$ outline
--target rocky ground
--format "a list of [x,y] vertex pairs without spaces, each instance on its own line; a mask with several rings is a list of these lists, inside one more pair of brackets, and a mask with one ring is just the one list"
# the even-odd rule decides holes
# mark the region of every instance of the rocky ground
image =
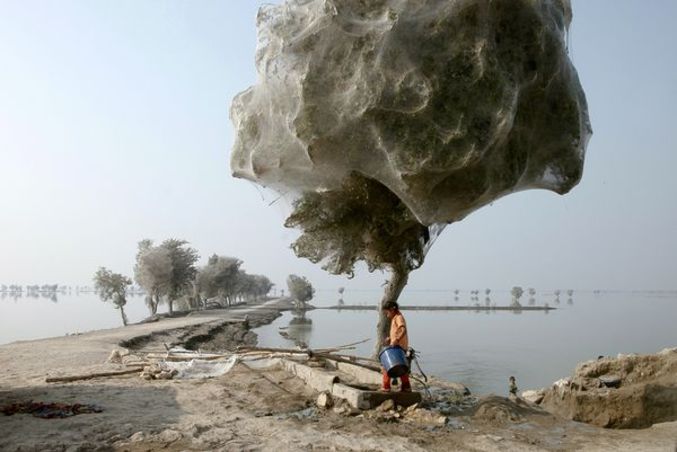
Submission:
[[572,377],[560,380],[539,396],[539,404],[549,411],[570,419],[603,427],[620,428],[645,428],[657,423],[677,420],[677,347],[651,355],[620,355],[615,358],[601,357],[597,360],[583,363],[577,367]]
[[[45,383],[45,376],[70,375],[121,368],[119,364],[106,363],[111,351],[124,345],[127,349],[166,350],[165,346],[182,345],[201,350],[222,350],[253,342],[256,338],[248,328],[272,321],[286,305],[274,302],[262,305],[195,313],[190,316],[72,336],[0,345],[0,406],[28,400],[96,404],[104,410],[100,413],[83,414],[63,419],[43,419],[24,414],[0,417],[0,450],[45,451],[98,450],[102,451],[195,450],[378,450],[399,451],[598,450],[675,451],[677,443],[677,422],[666,422],[637,430],[605,429],[552,415],[539,406],[525,401],[490,396],[473,399],[472,403],[452,391],[436,390],[434,403],[406,409],[392,405],[364,412],[348,409],[338,400],[324,408],[316,407],[318,394],[308,389],[303,382],[281,370],[258,370],[239,364],[224,376],[202,380],[142,380],[137,374],[64,383]],[[659,375],[674,374],[674,368],[667,367],[652,370]],[[553,396],[543,393],[544,402]]]

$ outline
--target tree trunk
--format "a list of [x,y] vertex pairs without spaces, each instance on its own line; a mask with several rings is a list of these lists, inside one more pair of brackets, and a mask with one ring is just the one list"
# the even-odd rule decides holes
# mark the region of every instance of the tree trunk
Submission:
[[168,311],[170,315],[173,314],[173,305],[174,299],[168,297]]
[[387,318],[382,308],[388,301],[397,301],[408,280],[408,272],[401,268],[393,268],[390,278],[386,286],[383,297],[380,303],[378,311],[378,321],[376,331],[376,341],[374,349],[374,357],[377,359],[383,345],[383,341],[389,335],[390,322]]
[[126,314],[125,314],[123,306],[119,306],[120,311],[121,313],[122,321],[124,326],[127,326],[128,322],[128,320]]
[[157,292],[153,295],[155,296],[151,298],[152,302],[152,315],[158,314],[157,313],[157,311],[160,300],[160,297],[158,293]]

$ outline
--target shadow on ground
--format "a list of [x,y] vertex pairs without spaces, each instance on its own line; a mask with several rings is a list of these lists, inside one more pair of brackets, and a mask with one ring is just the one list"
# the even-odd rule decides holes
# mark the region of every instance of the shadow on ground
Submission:
[[176,398],[176,391],[170,387],[149,386],[145,387],[131,386],[123,381],[82,384],[72,384],[0,390],[0,407],[19,402],[54,402],[72,404],[95,404],[104,410],[100,413],[87,413],[65,418],[47,419],[35,417],[30,414],[0,415],[0,450],[18,450],[27,451],[64,450],[74,446],[79,450],[112,450],[110,445],[139,431],[157,431],[162,429],[162,425],[168,425],[177,422],[182,413]]

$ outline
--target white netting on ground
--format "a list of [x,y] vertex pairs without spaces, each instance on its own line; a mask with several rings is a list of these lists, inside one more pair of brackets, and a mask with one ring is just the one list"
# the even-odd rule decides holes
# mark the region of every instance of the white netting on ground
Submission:
[[262,7],[258,16],[257,84],[235,97],[230,113],[237,132],[231,163],[233,174],[286,193],[338,188],[347,175],[355,172],[379,181],[400,198],[423,225],[458,221],[476,209],[512,192],[533,188],[547,189],[563,194],[577,184],[581,176],[586,145],[591,132],[585,98],[575,70],[567,55],[566,34],[572,16],[569,0],[290,0],[280,5]]

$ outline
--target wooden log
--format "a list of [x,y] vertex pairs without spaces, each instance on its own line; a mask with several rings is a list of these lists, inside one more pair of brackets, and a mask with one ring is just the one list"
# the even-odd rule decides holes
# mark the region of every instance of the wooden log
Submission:
[[138,367],[138,368],[115,371],[95,373],[79,375],[58,377],[47,377],[45,381],[48,383],[64,382],[68,382],[98,378],[118,376],[123,375],[142,372],[143,367]]

